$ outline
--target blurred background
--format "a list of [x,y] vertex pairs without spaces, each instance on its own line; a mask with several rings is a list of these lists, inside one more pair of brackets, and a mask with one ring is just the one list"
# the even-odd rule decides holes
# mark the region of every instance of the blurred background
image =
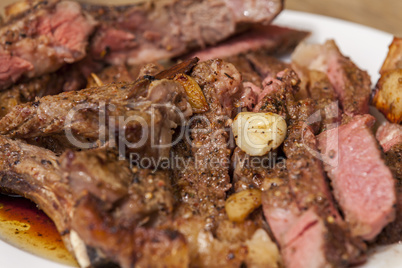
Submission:
[[358,23],[391,33],[398,36],[402,36],[402,0],[323,0],[285,0],[285,7],[288,9],[295,10],[324,15]]
[[[321,0],[285,0],[285,7],[289,9],[324,15],[358,23],[368,26],[391,33],[395,35],[402,36],[402,0]],[[143,2],[148,0],[85,0],[91,2],[116,4],[123,3]],[[0,0],[0,9],[12,2],[16,2],[16,0]]]

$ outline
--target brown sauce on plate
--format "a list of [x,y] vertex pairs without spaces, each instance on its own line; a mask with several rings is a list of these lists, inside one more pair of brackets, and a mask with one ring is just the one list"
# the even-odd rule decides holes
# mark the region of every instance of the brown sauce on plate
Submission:
[[47,259],[70,266],[79,267],[74,258],[65,247],[61,238],[54,224],[45,213],[37,208],[36,204],[25,198],[8,196],[0,194],[0,239],[18,248]]

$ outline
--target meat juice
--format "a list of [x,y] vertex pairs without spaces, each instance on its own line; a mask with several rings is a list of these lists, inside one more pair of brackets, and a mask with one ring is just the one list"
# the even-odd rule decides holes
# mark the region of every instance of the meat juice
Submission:
[[44,212],[37,208],[36,204],[27,199],[16,196],[9,196],[0,194],[0,239],[20,249],[36,255],[56,262],[75,267],[79,267],[74,258],[65,247],[60,235],[57,230],[54,224]]

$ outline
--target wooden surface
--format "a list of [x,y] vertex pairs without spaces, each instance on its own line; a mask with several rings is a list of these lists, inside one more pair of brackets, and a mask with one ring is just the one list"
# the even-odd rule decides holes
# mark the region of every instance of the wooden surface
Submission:
[[[302,11],[324,15],[338,18],[359,23],[365,25],[397,35],[402,36],[402,0],[285,0],[285,7],[289,9]],[[123,3],[128,3],[139,0],[85,0],[89,2],[96,2],[116,4]],[[17,1],[15,0],[0,0],[0,8],[8,4]]]
[[395,35],[402,36],[402,0],[285,0],[285,7],[289,9],[319,14],[333,17],[358,23],[391,33]]

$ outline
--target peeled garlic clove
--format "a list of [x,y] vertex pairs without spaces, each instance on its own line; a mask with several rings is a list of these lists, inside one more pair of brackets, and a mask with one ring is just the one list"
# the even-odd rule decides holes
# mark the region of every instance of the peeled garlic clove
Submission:
[[236,143],[243,151],[252,156],[261,156],[269,152],[270,150],[278,148],[285,138],[287,129],[286,121],[279,115],[274,113],[265,113],[241,112],[236,116],[232,125],[232,129]]

